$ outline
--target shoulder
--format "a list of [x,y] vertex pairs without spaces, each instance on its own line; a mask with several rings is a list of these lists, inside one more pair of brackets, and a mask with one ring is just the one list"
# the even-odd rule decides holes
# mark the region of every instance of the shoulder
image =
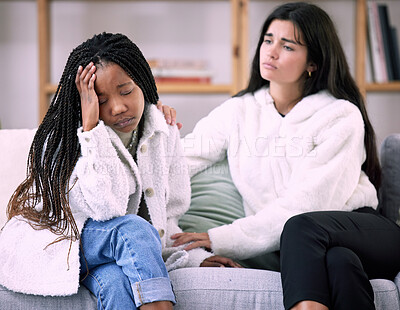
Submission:
[[336,98],[327,91],[321,91],[317,93],[304,98],[299,106],[300,109],[304,109],[305,113],[309,113],[327,121],[354,121],[359,124],[363,123],[362,115],[358,107],[353,103],[347,100],[341,99]]

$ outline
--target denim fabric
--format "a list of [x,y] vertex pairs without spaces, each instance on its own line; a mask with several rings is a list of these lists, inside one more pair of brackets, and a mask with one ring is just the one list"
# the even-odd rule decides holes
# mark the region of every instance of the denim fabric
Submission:
[[[98,299],[98,309],[135,309],[143,304],[157,301],[166,300],[175,303],[175,299],[167,271],[161,253],[161,243],[157,230],[150,224],[139,216],[133,215],[128,215],[102,222],[94,221],[90,219],[86,222],[81,234],[82,248],[80,259],[82,282]],[[86,276],[88,268],[90,274]]]

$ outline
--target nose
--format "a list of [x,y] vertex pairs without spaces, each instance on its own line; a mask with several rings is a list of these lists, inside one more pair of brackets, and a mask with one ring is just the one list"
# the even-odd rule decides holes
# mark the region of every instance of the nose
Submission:
[[111,100],[110,101],[111,112],[113,116],[116,116],[127,111],[127,107],[119,100],[115,99]]
[[272,59],[277,59],[279,56],[277,51],[277,47],[273,44],[272,44],[268,46],[267,52],[267,56],[268,56]]

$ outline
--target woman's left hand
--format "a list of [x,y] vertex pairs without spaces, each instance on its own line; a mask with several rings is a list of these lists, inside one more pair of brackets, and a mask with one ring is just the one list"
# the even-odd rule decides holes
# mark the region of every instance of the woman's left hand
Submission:
[[188,250],[186,251],[196,248],[202,247],[206,249],[207,250],[211,250],[211,242],[208,233],[190,233],[187,232],[183,233],[178,233],[171,236],[171,239],[174,239],[175,241],[172,246],[179,246],[187,243],[192,242],[183,249]]
[[200,267],[224,267],[239,268],[243,268],[241,265],[231,259],[225,257],[219,256],[211,256],[203,261],[200,265]]

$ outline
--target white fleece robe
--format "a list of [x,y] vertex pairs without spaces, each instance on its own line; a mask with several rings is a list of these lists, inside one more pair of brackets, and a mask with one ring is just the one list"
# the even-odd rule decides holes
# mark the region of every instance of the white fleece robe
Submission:
[[[160,234],[163,250],[163,256],[168,270],[183,267],[199,266],[201,262],[212,254],[202,249],[195,249],[188,252],[180,248],[172,247],[171,235],[181,231],[177,224],[179,217],[188,209],[190,201],[190,185],[186,162],[182,154],[179,133],[176,127],[168,126],[163,116],[152,104],[145,116],[145,125],[143,135],[139,142],[136,163],[115,132],[101,121],[92,131],[84,132],[78,128],[78,135],[82,153],[71,176],[69,197],[70,207],[80,232],[89,217],[100,222],[129,213],[137,214],[142,193],[145,192],[145,199],[152,223]],[[77,292],[79,285],[79,241],[72,242],[65,240],[49,245],[59,237],[47,230],[35,230],[22,218],[18,216],[8,221],[0,235],[0,284],[14,291],[25,293],[43,295],[70,295]],[[42,208],[40,203],[36,208]]]
[[291,217],[300,213],[319,210],[340,210],[349,211],[366,206],[376,208],[378,203],[376,190],[360,167],[366,158],[364,143],[364,125],[361,114],[356,106],[346,100],[338,100],[325,91],[303,98],[284,118],[278,113],[267,88],[263,88],[254,93],[229,99],[197,124],[192,132],[183,139],[184,152],[192,175],[221,160],[227,156],[233,182],[242,196],[246,217],[208,231],[214,254],[237,259],[243,259],[278,250],[280,237],[285,222]]

